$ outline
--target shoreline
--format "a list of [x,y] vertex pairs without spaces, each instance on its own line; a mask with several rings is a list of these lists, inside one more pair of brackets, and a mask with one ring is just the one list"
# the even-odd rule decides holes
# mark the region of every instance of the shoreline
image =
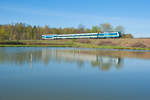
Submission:
[[69,45],[0,45],[0,47],[66,47],[79,48],[94,48],[107,49],[112,49],[125,50],[146,50],[144,51],[150,50],[150,48],[136,48],[128,47],[124,47],[110,46],[89,46],[91,47],[87,46],[83,46],[75,45],[77,46]]
[[[148,41],[147,45],[148,44],[150,43],[150,39],[83,39],[73,40],[75,39],[69,40],[69,39],[67,40],[27,40],[11,41],[0,41],[0,47],[65,47],[82,48],[95,48],[112,49],[119,49],[123,50],[121,49],[132,50],[150,50],[149,44],[148,46],[143,43],[147,43],[142,41]],[[135,43],[133,42],[134,40],[135,42]],[[141,40],[140,42],[138,41]]]

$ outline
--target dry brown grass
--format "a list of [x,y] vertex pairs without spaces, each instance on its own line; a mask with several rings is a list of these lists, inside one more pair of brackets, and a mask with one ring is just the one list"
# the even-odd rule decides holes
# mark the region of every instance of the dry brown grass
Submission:
[[91,43],[90,39],[77,39],[76,42],[83,43]]
[[129,47],[144,48],[150,48],[150,39],[129,39],[125,38],[127,39],[99,39],[91,40],[93,44],[99,45],[103,45],[106,46],[104,45],[109,46],[107,45],[114,46]]
[[[84,45],[85,44],[97,46],[110,46],[123,47],[144,48],[150,48],[150,40],[149,38],[145,39],[135,39],[126,38],[122,39],[70,39],[54,40],[37,40],[39,41],[34,40],[28,41],[19,41],[20,43],[24,43],[20,45],[25,45],[50,45],[67,45],[74,46],[74,44],[78,43],[76,44],[80,43]],[[5,42],[0,42],[0,43],[2,46],[6,44],[11,45],[19,45],[15,43],[17,42],[9,41],[3,41]]]
[[111,42],[113,41],[101,41],[96,45],[101,45],[105,46],[103,45],[110,46],[116,46],[118,44]]
[[132,43],[131,47],[136,47],[143,48],[148,47],[146,45],[140,42],[137,42],[133,44]]

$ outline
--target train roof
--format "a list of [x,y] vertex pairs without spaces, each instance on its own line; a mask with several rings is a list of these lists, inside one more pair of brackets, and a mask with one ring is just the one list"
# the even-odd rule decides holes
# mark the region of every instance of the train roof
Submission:
[[[41,36],[48,35],[54,36],[67,35],[82,35],[95,34],[99,34],[97,33],[80,33],[76,34],[45,34]],[[106,33],[120,33],[118,32],[103,32]],[[100,34],[101,34],[101,33],[100,32]]]

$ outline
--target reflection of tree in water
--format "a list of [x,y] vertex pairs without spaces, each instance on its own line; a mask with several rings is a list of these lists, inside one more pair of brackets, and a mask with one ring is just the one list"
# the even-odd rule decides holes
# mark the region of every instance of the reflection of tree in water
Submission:
[[88,54],[86,51],[82,50],[74,49],[76,50],[66,50],[50,49],[46,48],[36,49],[34,50],[33,48],[25,50],[22,48],[18,48],[17,50],[11,51],[3,49],[0,49],[0,63],[13,63],[21,65],[28,64],[39,63],[43,62],[46,66],[47,65],[51,62],[55,62],[59,63],[63,62],[72,63],[77,63],[79,68],[83,67],[85,63],[90,62],[93,68],[99,68],[101,70],[107,71],[111,69],[114,65],[116,69],[120,69],[122,64],[121,65],[122,59],[120,58],[114,57],[104,56],[93,54]]
[[77,63],[79,68],[82,68],[84,66],[84,62],[82,61],[78,61]]
[[26,51],[22,50],[24,51],[21,50],[21,52],[18,48],[17,50],[12,52],[13,51],[9,51],[1,50],[0,48],[0,63],[13,63],[21,65],[28,63],[32,62],[31,61],[31,55],[32,53],[32,57],[33,61],[38,62],[36,61],[41,61],[41,51],[40,50],[32,51],[28,51],[30,50]]
[[103,70],[107,71],[111,69],[110,68],[113,66],[109,63],[105,64],[103,64],[102,69]]

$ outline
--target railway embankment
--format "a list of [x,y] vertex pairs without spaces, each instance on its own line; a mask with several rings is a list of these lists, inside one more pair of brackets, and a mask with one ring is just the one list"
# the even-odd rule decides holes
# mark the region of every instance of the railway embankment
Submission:
[[83,48],[100,48],[117,49],[129,49],[146,50],[150,50],[150,40],[149,38],[145,39],[131,39],[128,38],[124,39],[73,39],[69,40],[71,39],[61,40],[27,40],[11,41],[0,41],[0,47],[13,47],[11,46],[18,47],[35,47],[33,46],[42,47],[74,47],[78,48],[76,47]]

